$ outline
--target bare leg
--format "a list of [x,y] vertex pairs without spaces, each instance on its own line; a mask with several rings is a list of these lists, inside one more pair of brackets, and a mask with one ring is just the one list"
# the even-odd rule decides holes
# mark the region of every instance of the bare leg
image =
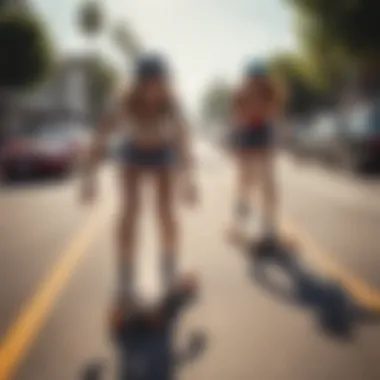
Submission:
[[162,276],[163,278],[165,291],[169,290],[175,279],[178,261],[178,228],[175,210],[174,187],[175,187],[174,174],[170,168],[162,168],[155,174],[157,193],[157,213],[160,231],[161,243]]
[[122,168],[121,177],[121,203],[120,208],[121,212],[117,228],[117,241],[118,245],[117,250],[118,285],[118,292],[120,301],[128,303],[133,295],[134,277],[134,257],[136,234],[136,228],[138,220],[140,207],[139,190],[139,182],[141,175],[139,168],[132,166]]
[[253,181],[253,175],[252,156],[248,153],[240,153],[237,157],[238,175],[237,184],[238,182],[237,195],[235,202],[235,208],[236,218],[240,221],[244,221],[249,214],[250,208],[251,196]]
[[278,208],[275,175],[275,155],[272,149],[260,152],[259,156],[261,180],[262,192],[263,219],[264,235],[269,238],[274,238],[276,234],[278,222]]

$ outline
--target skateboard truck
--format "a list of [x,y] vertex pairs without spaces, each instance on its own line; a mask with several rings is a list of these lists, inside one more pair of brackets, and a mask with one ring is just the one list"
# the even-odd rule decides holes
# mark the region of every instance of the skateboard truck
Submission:
[[171,319],[176,316],[179,311],[187,304],[195,298],[197,291],[197,281],[194,275],[188,274],[179,279],[179,280],[173,287],[159,304],[155,309],[154,307],[152,314],[150,314],[148,322],[152,327],[156,327],[163,324],[170,322]]
[[111,331],[118,337],[130,331],[156,329],[172,321],[172,320],[183,307],[195,298],[197,291],[197,281],[195,276],[188,274],[179,279],[179,280],[162,300],[155,304],[134,304],[124,315],[121,309],[120,315],[115,315],[111,321]]

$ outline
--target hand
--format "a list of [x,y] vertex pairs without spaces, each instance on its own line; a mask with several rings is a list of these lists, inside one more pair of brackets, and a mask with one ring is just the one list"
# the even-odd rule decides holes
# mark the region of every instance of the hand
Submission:
[[188,205],[193,206],[197,204],[199,200],[199,196],[198,189],[194,182],[189,180],[184,184],[183,191],[183,196],[184,200]]
[[80,201],[84,204],[88,204],[93,202],[96,197],[97,190],[94,182],[89,180],[86,180],[82,185],[80,195]]

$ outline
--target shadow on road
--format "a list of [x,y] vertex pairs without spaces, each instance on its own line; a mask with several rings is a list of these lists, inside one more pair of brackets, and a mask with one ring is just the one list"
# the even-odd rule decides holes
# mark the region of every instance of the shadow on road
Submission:
[[364,310],[357,305],[350,296],[338,283],[311,272],[297,257],[297,252],[283,248],[265,257],[251,256],[251,271],[252,279],[273,296],[292,305],[305,308],[313,312],[322,331],[335,338],[351,339],[357,325],[364,323],[377,322],[380,316]]
[[[181,348],[175,347],[176,330],[181,312],[179,308],[166,322],[158,328],[150,328],[141,324],[132,327],[123,329],[115,338],[116,368],[115,380],[175,380],[177,371],[196,359],[203,353],[206,347],[207,339],[206,335],[201,331],[195,331],[190,334],[184,347]],[[111,379],[106,364],[100,361],[92,364],[86,367],[81,378],[84,380],[105,380]],[[179,306],[182,309],[185,305]]]

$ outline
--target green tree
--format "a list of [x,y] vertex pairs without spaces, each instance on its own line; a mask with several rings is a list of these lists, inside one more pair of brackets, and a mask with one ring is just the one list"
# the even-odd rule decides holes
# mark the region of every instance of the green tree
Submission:
[[271,58],[271,69],[272,67],[274,77],[278,79],[285,87],[287,96],[286,108],[288,113],[292,115],[301,115],[306,114],[321,106],[327,105],[330,100],[327,95],[328,93],[315,84],[315,80],[310,80],[310,70],[306,61],[300,56],[292,54],[280,54]]
[[340,46],[353,56],[361,57],[364,59],[372,58],[374,55],[378,56],[380,49],[380,42],[379,38],[380,32],[380,25],[378,21],[378,2],[371,0],[348,0],[344,1],[314,0],[291,0],[302,14],[309,18],[313,24],[319,28],[321,32],[325,33],[329,38],[331,45]]
[[232,97],[232,88],[225,82],[221,80],[215,80],[208,88],[203,98],[202,107],[201,112],[204,120],[208,123],[219,125],[224,125],[226,122],[228,117],[231,99]]
[[21,89],[37,83],[45,78],[53,66],[54,60],[52,45],[44,26],[37,17],[28,12],[5,11],[0,13],[0,85],[2,88],[15,89]]
[[38,84],[49,74],[50,70],[54,65],[54,54],[51,42],[44,26],[38,18],[30,12],[23,12],[15,10],[6,9],[2,9],[0,13],[0,143],[5,136],[8,129],[12,127],[11,123],[14,105],[13,98],[19,91]]
[[108,93],[107,87],[111,78],[109,66],[99,53],[97,46],[96,41],[103,31],[105,26],[105,11],[99,0],[84,0],[80,5],[78,9],[78,25],[82,34],[88,38],[89,43],[92,43],[93,50],[88,50],[88,62],[85,81],[86,90],[89,107],[89,115],[93,122],[96,122],[101,112],[102,106]]
[[138,37],[133,30],[129,27],[128,23],[124,22],[118,22],[115,26],[112,32],[113,41],[115,45],[121,52],[125,56],[134,59],[141,53],[142,49],[142,45]]
[[335,90],[345,82],[357,78],[359,86],[370,87],[376,82],[379,90],[380,74],[378,68],[380,64],[380,24],[378,20],[378,14],[379,8],[377,2],[373,0],[348,0],[344,1],[310,0],[289,0],[296,8],[302,26],[299,32],[306,56],[308,56],[321,80]]
[[298,33],[301,44],[301,49],[302,57],[307,68],[306,75],[311,82],[311,84],[327,91],[334,91],[338,90],[346,80],[350,77],[356,66],[355,60],[346,52],[342,46],[332,43],[327,30],[326,30],[313,19],[304,15],[299,14]]
[[92,0],[85,0],[80,6],[78,16],[78,24],[82,33],[89,38],[93,39],[98,36],[102,31],[104,27],[105,21],[105,13],[100,1]]
[[115,88],[118,76],[116,69],[109,61],[99,55],[90,59],[89,61],[87,73],[89,79],[87,89],[88,97],[94,121],[98,121],[102,114],[107,103]]

